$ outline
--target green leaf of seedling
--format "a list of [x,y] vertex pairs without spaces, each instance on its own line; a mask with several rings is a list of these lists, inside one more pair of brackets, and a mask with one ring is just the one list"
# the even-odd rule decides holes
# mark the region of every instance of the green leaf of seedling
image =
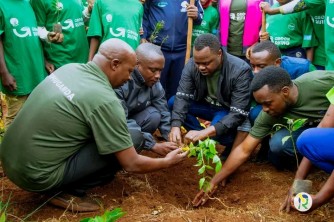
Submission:
[[303,126],[304,126],[305,122],[306,124],[307,119],[298,119],[293,122],[292,131],[295,131],[299,129]]
[[211,170],[213,170],[213,167],[209,166],[210,165],[205,165],[206,169]]
[[222,167],[222,165],[221,161],[220,161],[216,163],[215,169],[215,173],[221,172],[220,171]]
[[221,162],[221,161],[218,155],[214,155],[212,163],[216,163]]
[[201,190],[203,186],[205,181],[205,177],[204,177],[200,179],[199,182],[199,187]]
[[0,222],[6,222],[6,213],[4,212],[3,211],[0,218]]
[[282,145],[284,145],[286,141],[290,138],[292,137],[290,136],[286,136],[282,138]]
[[198,166],[196,167],[202,166],[203,163],[201,159],[199,160],[198,161],[194,166]]
[[217,152],[215,148],[215,144],[210,142],[209,145],[209,149],[212,154],[216,154]]
[[198,173],[199,175],[204,173],[206,168],[206,165],[203,165],[198,171]]

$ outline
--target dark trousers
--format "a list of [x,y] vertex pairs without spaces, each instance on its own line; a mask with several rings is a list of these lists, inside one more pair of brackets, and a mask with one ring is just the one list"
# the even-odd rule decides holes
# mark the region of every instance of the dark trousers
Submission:
[[85,195],[86,190],[94,187],[100,185],[110,182],[114,177],[117,171],[121,170],[122,168],[114,154],[102,155],[99,154],[95,142],[91,142],[82,147],[78,152],[74,154],[67,160],[63,179],[61,184],[49,192],[54,193],[61,191],[64,191],[72,194],[77,196],[81,196]]
[[167,100],[176,94],[179,83],[181,77],[182,71],[184,67],[186,51],[175,52],[173,51],[166,51],[162,50],[163,53],[165,58],[165,64],[164,68],[161,73],[161,76],[160,81],[165,91]]
[[[229,110],[219,106],[212,105],[208,103],[204,102],[198,102],[194,101],[190,104],[186,118],[186,119],[183,125],[187,130],[200,130],[204,129],[200,124],[196,117],[206,120],[211,121],[211,125],[214,125],[228,114]],[[230,132],[220,137],[214,137],[213,139],[219,142],[220,144],[225,145],[227,149],[232,148],[233,142],[236,135],[236,130]],[[174,103],[175,96],[168,101],[168,106],[170,110],[172,110]]]

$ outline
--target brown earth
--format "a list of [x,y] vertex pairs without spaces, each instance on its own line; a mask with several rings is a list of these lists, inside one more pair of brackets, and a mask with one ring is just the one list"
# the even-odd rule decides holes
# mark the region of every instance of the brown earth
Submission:
[[[72,213],[46,204],[46,198],[38,194],[26,192],[15,186],[5,177],[1,178],[2,190],[2,202],[5,203],[8,199],[10,204],[7,210],[7,221],[79,221],[83,218],[101,215],[104,211],[119,207],[128,213],[118,221],[140,221],[204,221],[313,221],[334,221],[334,201],[309,214],[303,214],[296,212],[288,213],[280,213],[278,209],[285,196],[287,189],[293,181],[294,172],[278,171],[269,164],[262,164],[247,162],[233,175],[225,188],[220,187],[213,200],[211,200],[203,207],[196,209],[192,207],[191,202],[198,190],[198,179],[197,172],[198,168],[194,166],[196,159],[190,158],[175,167],[148,174],[140,175],[128,173],[119,173],[113,182],[107,185],[90,190],[89,195],[99,201],[103,209],[96,213]],[[328,177],[324,172],[314,171],[309,177],[313,182],[313,193],[317,191]],[[34,212],[32,216],[25,219],[31,212]]]

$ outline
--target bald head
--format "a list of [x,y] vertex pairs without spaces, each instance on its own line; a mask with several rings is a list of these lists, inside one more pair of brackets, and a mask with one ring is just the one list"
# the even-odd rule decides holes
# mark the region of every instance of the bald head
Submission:
[[159,46],[155,45],[151,43],[142,43],[144,44],[140,44],[136,50],[137,60],[142,61],[149,61],[153,59],[164,57],[162,52]]
[[99,48],[98,53],[94,56],[93,61],[106,75],[108,77],[109,81],[114,88],[116,88],[124,84],[130,78],[130,74],[133,70],[136,64],[136,55],[133,49],[125,42],[119,39],[113,38],[108,40],[107,40],[101,44]]
[[128,55],[135,55],[135,53],[131,46],[129,45],[125,42],[119,39],[115,38],[111,38],[102,43],[99,48],[98,53],[98,54],[102,55],[108,59],[110,60],[116,58],[121,59],[127,56]]

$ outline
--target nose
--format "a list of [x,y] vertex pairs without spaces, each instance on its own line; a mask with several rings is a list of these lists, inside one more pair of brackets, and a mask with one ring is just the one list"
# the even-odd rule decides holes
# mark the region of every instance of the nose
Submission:
[[254,67],[253,72],[255,74],[256,74],[262,69],[258,67]]

